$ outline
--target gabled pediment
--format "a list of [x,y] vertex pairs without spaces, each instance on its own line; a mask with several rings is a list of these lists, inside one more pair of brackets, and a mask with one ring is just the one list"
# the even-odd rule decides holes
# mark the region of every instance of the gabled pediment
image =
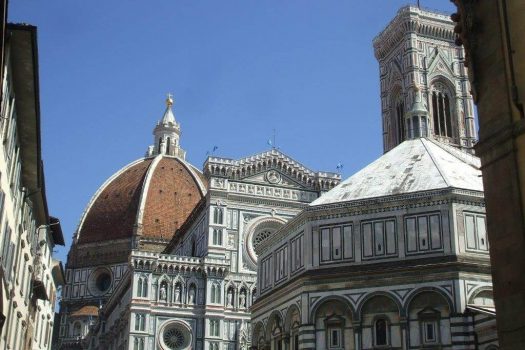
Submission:
[[329,172],[316,172],[308,168],[276,149],[272,149],[252,156],[236,160],[214,157],[209,157],[206,161],[204,167],[204,172],[207,177],[220,177],[227,178],[231,180],[253,182],[286,186],[304,189],[317,190],[327,190],[336,186],[340,181],[340,174]]
[[274,169],[269,169],[271,170],[261,172],[261,173],[252,176],[248,176],[243,179],[246,182],[251,182],[264,184],[269,185],[281,186],[286,187],[302,189],[309,189],[306,185],[296,180],[291,178],[279,171]]
[[429,75],[443,75],[451,79],[454,75],[451,62],[450,62],[449,58],[445,56],[441,49],[436,48],[431,56],[428,69]]

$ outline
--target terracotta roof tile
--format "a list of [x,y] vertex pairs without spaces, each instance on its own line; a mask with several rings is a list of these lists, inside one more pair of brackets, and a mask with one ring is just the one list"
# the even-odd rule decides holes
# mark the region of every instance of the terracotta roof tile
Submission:
[[157,165],[149,185],[142,223],[143,234],[145,237],[160,238],[169,240],[174,236],[175,232],[185,221],[195,207],[203,197],[199,188],[197,181],[183,163],[178,158],[163,157]]
[[86,305],[77,310],[72,312],[70,316],[73,317],[92,316],[98,316],[98,312],[99,308],[97,306],[91,305]]
[[110,238],[115,239],[131,237],[135,222],[144,180],[147,171],[153,159],[146,159],[136,164],[131,166],[111,181],[98,196],[87,212],[83,223],[79,233],[79,243],[87,243],[96,242]]

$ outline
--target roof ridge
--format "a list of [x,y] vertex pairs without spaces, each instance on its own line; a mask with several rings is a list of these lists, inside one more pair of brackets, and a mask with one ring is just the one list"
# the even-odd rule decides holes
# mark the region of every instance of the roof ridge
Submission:
[[447,186],[451,186],[451,182],[449,180],[445,175],[443,169],[441,169],[434,157],[431,151],[427,146],[424,141],[427,138],[421,138],[419,139],[426,151],[430,157],[433,163],[441,176],[447,185]]
[[[147,194],[152,177],[155,170],[158,164],[162,158],[162,154],[160,154],[155,156],[150,164],[142,182],[140,198],[139,199],[139,204],[138,208],[134,222],[136,229],[140,230],[142,223],[144,215],[144,209],[146,204]],[[138,232],[133,232],[132,235],[135,236]]]
[[473,163],[475,159],[479,159],[478,157],[460,149],[454,147],[438,141],[430,138],[425,138],[425,139],[438,147],[457,159],[477,169],[481,168]]

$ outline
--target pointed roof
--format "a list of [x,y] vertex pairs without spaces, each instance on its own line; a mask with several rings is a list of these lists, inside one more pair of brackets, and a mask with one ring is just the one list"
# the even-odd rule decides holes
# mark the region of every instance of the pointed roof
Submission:
[[172,106],[174,102],[171,94],[168,94],[166,101],[166,109],[162,118],[160,122],[160,124],[165,125],[175,125],[176,123],[174,115],[172,110]]
[[312,206],[372,198],[409,193],[449,188],[456,188],[482,192],[483,188],[479,158],[470,154],[430,139],[420,138],[405,141],[376,160],[310,204]]

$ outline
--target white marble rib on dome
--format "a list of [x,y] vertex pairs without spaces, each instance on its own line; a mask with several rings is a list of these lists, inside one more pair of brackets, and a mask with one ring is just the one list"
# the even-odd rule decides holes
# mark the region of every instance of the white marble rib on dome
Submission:
[[420,138],[405,141],[376,160],[310,204],[312,206],[399,194],[448,188],[457,188],[483,192],[483,188],[479,158],[454,148],[426,138]]

